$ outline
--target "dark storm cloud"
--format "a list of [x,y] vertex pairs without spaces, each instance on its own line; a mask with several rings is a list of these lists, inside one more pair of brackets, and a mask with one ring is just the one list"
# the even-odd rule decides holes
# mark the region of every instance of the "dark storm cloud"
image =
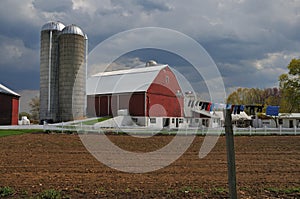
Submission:
[[153,11],[159,11],[164,12],[173,10],[172,9],[172,7],[167,3],[166,2],[168,1],[156,0],[142,0],[144,1],[136,0],[132,0],[124,1],[112,0],[111,2],[115,5],[120,5],[125,9],[131,10],[136,8],[137,7],[141,7],[142,9],[142,11],[148,11],[146,12]]
[[8,68],[4,68],[6,67],[0,69],[0,83],[5,85],[12,89],[13,90],[18,91],[25,90],[29,88],[32,90],[38,90],[39,88],[39,71],[26,70],[18,71],[13,71],[9,69],[9,65]]
[[68,10],[72,9],[72,6],[73,4],[71,0],[53,0],[49,1],[41,0],[36,0],[32,3],[34,7],[45,12],[66,12]]
[[156,10],[161,11],[170,11],[171,9],[171,7],[162,1],[145,0],[141,1],[137,0],[135,0],[135,3],[142,6],[144,10],[148,11],[152,11]]
[[[76,23],[88,34],[90,51],[102,41],[119,32],[134,28],[150,26],[165,27],[179,31],[195,39],[205,48],[217,65],[224,79],[226,87],[233,88],[241,86],[250,87],[267,87],[277,85],[279,75],[287,71],[286,67],[292,58],[299,58],[300,46],[300,4],[298,0],[276,0],[272,1],[244,0],[221,1],[217,0],[205,1],[192,0],[188,2],[167,0],[144,1],[132,0],[125,1],[109,0],[56,0],[52,1],[34,0],[1,0],[0,5],[0,82],[4,80],[17,89],[37,89],[39,85],[39,60],[40,30],[43,24],[52,20],[58,20],[66,24]],[[187,65],[180,57],[149,52],[134,55],[142,61],[147,61],[147,59],[155,59],[159,62],[174,66],[194,83],[201,82],[200,78],[191,71],[184,70]]]

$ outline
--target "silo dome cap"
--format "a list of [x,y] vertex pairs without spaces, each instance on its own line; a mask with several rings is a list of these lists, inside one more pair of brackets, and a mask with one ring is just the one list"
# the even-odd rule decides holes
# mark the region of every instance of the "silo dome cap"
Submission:
[[61,33],[62,34],[75,34],[80,35],[84,37],[85,37],[85,35],[81,28],[80,28],[77,26],[73,24],[71,25],[69,25],[64,28]]
[[63,23],[54,21],[51,21],[47,23],[42,26],[42,31],[47,30],[56,30],[60,31],[64,29],[65,27],[65,25]]

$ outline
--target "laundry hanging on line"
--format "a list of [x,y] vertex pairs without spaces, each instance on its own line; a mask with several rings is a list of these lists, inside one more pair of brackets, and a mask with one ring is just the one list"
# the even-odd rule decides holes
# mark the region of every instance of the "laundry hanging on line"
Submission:
[[274,116],[278,116],[279,114],[279,106],[267,106],[266,109],[266,115]]

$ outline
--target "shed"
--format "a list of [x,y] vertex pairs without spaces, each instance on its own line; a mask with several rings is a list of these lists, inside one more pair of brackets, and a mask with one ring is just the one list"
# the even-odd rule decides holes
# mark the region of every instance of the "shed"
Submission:
[[300,128],[300,113],[280,113],[278,118],[279,122],[278,120],[279,125],[280,125],[285,128]]
[[18,123],[19,105],[19,101],[20,95],[1,84],[0,85],[0,125],[17,125]]

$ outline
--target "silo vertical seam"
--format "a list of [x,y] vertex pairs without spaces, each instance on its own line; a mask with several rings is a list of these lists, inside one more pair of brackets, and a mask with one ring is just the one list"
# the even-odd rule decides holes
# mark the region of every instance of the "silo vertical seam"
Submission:
[[49,67],[48,83],[48,112],[50,112],[50,105],[51,101],[50,100],[51,96],[50,98],[51,94],[51,62],[52,56],[51,58],[52,50],[52,29],[50,32],[49,41],[50,39],[49,46],[49,63],[48,61]]
[[[85,43],[86,47],[85,52],[86,50],[85,55],[85,84],[86,84],[87,78],[87,73],[88,57],[88,38],[86,34],[85,37]],[[86,90],[86,86],[85,87],[85,95],[84,104],[85,102],[84,107],[84,115],[86,115],[87,109],[87,99]]]

